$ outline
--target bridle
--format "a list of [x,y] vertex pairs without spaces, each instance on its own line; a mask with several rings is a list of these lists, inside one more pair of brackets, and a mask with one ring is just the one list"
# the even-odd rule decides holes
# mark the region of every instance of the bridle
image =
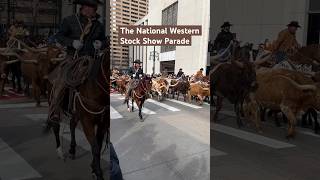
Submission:
[[141,84],[144,95],[138,95],[134,89],[133,92],[134,96],[135,96],[139,99],[141,99],[147,95],[148,94],[148,90],[147,89],[144,85],[145,84],[140,81],[139,84]]

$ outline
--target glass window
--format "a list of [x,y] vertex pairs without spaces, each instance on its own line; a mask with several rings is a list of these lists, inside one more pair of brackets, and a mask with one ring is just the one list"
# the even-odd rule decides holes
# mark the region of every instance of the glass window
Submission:
[[[163,10],[162,13],[162,25],[177,25],[178,9],[178,2],[176,2],[171,5]],[[161,48],[161,52],[167,52],[176,50],[176,46],[162,46]]]

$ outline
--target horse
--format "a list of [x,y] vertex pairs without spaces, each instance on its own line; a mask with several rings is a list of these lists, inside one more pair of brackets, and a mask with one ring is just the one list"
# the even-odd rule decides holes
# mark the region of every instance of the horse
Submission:
[[[71,138],[69,153],[71,159],[75,159],[76,149],[75,129],[79,121],[81,122],[82,128],[88,141],[91,146],[91,150],[93,158],[91,164],[92,173],[96,178],[98,180],[104,180],[101,165],[101,152],[104,139],[106,135],[106,146],[107,148],[109,143],[110,121],[110,90],[108,77],[110,77],[109,67],[110,61],[110,55],[108,50],[101,58],[93,60],[88,57],[81,57],[76,60],[83,61],[85,60],[93,62],[91,73],[87,79],[78,86],[74,93],[72,100],[72,108],[70,124]],[[54,135],[55,135],[57,152],[59,157],[65,159],[65,156],[61,146],[59,134],[60,130],[60,122],[51,122],[48,128],[53,128]],[[107,164],[109,170],[109,163],[108,165]]]
[[[133,113],[134,109],[134,103],[135,101],[137,105],[139,110],[139,117],[141,122],[143,122],[142,112],[142,108],[145,101],[147,99],[152,87],[152,78],[147,76],[145,76],[140,79],[139,80],[137,87],[133,89],[129,95],[129,96],[131,99],[131,103],[132,107],[131,110]],[[125,102],[127,106],[128,111],[130,112],[129,101],[130,100],[125,100]]]

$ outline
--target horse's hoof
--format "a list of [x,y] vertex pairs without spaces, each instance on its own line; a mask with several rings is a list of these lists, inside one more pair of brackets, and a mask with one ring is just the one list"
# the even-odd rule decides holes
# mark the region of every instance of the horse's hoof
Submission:
[[129,111],[127,112],[131,112],[131,109],[130,108],[126,109]]
[[69,154],[69,158],[72,160],[75,160],[75,154]]
[[57,151],[58,158],[64,160],[65,161],[66,160],[64,152],[63,152],[61,147],[59,147],[59,149],[58,147],[56,151]]
[[144,122],[144,119],[142,118],[140,118],[140,122]]
[[99,177],[94,173],[92,173],[92,178],[95,180],[104,180],[104,178],[103,177]]

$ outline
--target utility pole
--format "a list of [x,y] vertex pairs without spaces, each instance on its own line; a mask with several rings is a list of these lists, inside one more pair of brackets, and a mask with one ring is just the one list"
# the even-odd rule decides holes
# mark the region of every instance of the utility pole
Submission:
[[9,29],[11,22],[11,0],[7,0],[7,29]]
[[155,47],[154,45],[153,58],[153,76],[155,73]]
[[39,0],[33,0],[32,5],[33,13],[32,11],[33,26],[33,35],[36,35],[38,30],[37,20],[38,10],[39,4]]

